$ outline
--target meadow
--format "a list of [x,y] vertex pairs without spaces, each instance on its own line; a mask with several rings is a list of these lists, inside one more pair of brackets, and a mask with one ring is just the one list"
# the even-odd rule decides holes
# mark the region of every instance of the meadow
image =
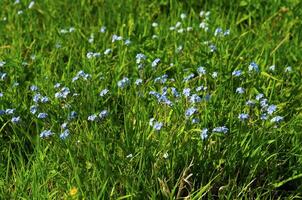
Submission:
[[300,0],[281,1],[277,0],[223,0],[219,1],[133,0],[0,0],[0,199],[227,199],[302,199],[302,13]]

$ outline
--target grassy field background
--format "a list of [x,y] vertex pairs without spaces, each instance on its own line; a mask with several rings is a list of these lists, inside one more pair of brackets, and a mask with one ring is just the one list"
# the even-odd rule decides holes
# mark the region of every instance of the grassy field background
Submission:
[[279,1],[243,0],[205,1],[147,0],[53,0],[21,1],[1,0],[0,17],[0,199],[215,199],[293,199],[302,198],[302,79],[302,3],[298,0]]

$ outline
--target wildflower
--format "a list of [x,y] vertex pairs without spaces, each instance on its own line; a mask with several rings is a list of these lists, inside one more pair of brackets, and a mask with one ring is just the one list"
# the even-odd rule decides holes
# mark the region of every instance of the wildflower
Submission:
[[126,77],[125,76],[122,80],[118,81],[117,85],[118,85],[119,88],[123,88],[127,86],[128,84],[129,86],[130,80]]
[[158,23],[154,22],[152,23],[152,27],[158,27]]
[[49,102],[49,98],[46,96],[45,96],[40,99],[41,103],[45,103]]
[[246,105],[250,106],[254,106],[255,104],[256,103],[252,100],[248,100],[246,103]]
[[155,83],[160,82],[162,84],[163,84],[167,81],[168,75],[166,74],[163,75],[159,77],[156,77],[154,80]]
[[270,72],[271,71],[275,71],[275,65],[273,65],[269,67]]
[[212,74],[212,78],[216,79],[218,76],[218,72],[213,72]]
[[185,13],[182,13],[180,16],[183,21],[187,16]]
[[268,100],[267,99],[263,99],[260,101],[260,105],[262,108],[266,108],[268,105]]
[[108,111],[106,110],[102,110],[104,111],[101,111],[99,115],[100,119],[103,119],[108,116]]
[[137,85],[137,86],[142,84],[143,80],[142,79],[138,79],[135,81],[135,85]]
[[241,70],[236,70],[232,72],[232,76],[238,77],[241,76],[242,72]]
[[33,91],[33,92],[38,90],[38,87],[36,85],[32,85],[31,87],[30,85],[30,90]]
[[214,33],[214,36],[220,36],[224,33],[223,32],[222,28],[219,27],[218,29],[217,27]]
[[37,112],[38,106],[34,105],[30,107],[30,111],[33,115],[34,114]]
[[20,10],[16,13],[19,15],[23,14],[23,12],[24,11]]
[[130,39],[126,39],[124,42],[125,45],[127,46],[131,44],[131,43]]
[[245,91],[245,89],[241,87],[239,87],[236,89],[236,93],[241,94],[243,94]]
[[257,94],[255,98],[256,98],[257,102],[258,101],[265,96],[261,93],[260,93],[258,94]]
[[97,115],[95,114],[88,116],[88,121],[95,121],[97,117]]
[[18,117],[14,117],[11,119],[12,123],[14,123],[15,124],[20,122],[21,120],[19,116]]
[[11,115],[14,114],[15,110],[16,109],[6,109],[5,112],[5,114]]
[[60,139],[64,139],[63,140],[67,138],[68,137],[70,133],[69,129],[65,129],[60,135],[60,137],[59,135]]
[[266,113],[262,113],[264,114],[261,114],[260,119],[264,121],[268,119],[268,117]]
[[289,66],[285,68],[285,72],[291,72],[292,71],[292,67],[290,66]]
[[189,102],[190,100],[190,103],[197,103],[201,102],[201,96],[200,98],[197,94],[193,94],[190,98]]
[[63,129],[63,130],[68,128],[68,123],[66,122],[61,125],[61,129]]
[[184,82],[188,82],[190,79],[194,78],[195,74],[194,76],[194,73],[192,73],[190,74],[183,79]]
[[239,113],[238,119],[240,119],[242,121],[247,120],[249,117],[249,115],[245,113],[241,113],[240,115]]
[[210,52],[214,52],[218,49],[217,48],[214,44],[212,44],[208,47],[210,48]]
[[196,124],[200,122],[201,121],[197,118],[193,118],[192,120],[192,124]]
[[46,113],[39,113],[37,117],[40,119],[44,119],[48,117],[48,114]]
[[7,114],[6,113],[4,110],[0,110],[0,116],[3,115]]
[[208,24],[207,23],[203,21],[203,23],[202,21],[199,25],[199,28],[204,29],[206,31],[208,31]]
[[70,27],[69,30],[70,33],[75,31],[75,28],[74,27]]
[[131,153],[127,155],[126,158],[132,158],[133,157],[133,153],[132,155]]
[[55,98],[61,98],[66,99],[68,95],[70,92],[69,88],[67,87],[63,87],[60,91],[60,92],[55,93]]
[[111,49],[107,49],[104,51],[104,55],[107,55],[113,51]]
[[204,98],[205,98],[206,101],[209,101],[211,97],[211,95],[210,94],[206,94]]
[[225,36],[230,35],[230,29],[228,29],[222,34]]
[[167,152],[163,154],[163,158],[166,159],[169,157],[168,153]]
[[175,51],[177,52],[175,53],[178,53],[182,51],[183,50],[183,46],[181,45],[177,47]]
[[3,97],[3,93],[1,91],[0,94],[0,98]]
[[100,29],[101,34],[102,33],[105,33],[106,31],[106,27],[104,26],[103,25]]
[[177,88],[172,87],[171,88],[171,92],[173,96],[177,98],[181,96],[179,94],[176,89]]
[[5,61],[0,61],[0,67],[2,67],[7,63]]
[[249,65],[248,70],[250,71],[254,71],[258,72],[259,71],[259,67],[258,66],[255,62],[251,62]]
[[7,73],[1,73],[0,71],[0,80],[4,81],[2,80],[6,79],[7,75]]
[[203,128],[200,135],[201,139],[204,140],[208,137],[208,129],[207,128]]
[[213,129],[213,132],[222,133],[226,133],[230,130],[226,127],[224,126],[220,127],[217,127]]
[[198,67],[197,71],[199,75],[205,75],[206,73],[206,71],[204,67],[200,66],[201,67]]
[[152,126],[154,125],[155,119],[153,118],[152,117],[149,121],[149,125]]
[[95,35],[91,34],[89,39],[88,40],[89,43],[93,43],[94,41],[94,36]]
[[187,27],[186,31],[187,29],[187,32],[189,32],[193,30],[193,27]]
[[184,88],[183,90],[183,94],[185,97],[189,97],[190,95],[190,93],[191,89],[189,88]]
[[45,138],[50,136],[54,134],[54,133],[50,131],[52,130],[43,130],[40,134],[41,139],[42,138]]
[[193,107],[189,108],[188,108],[185,113],[186,118],[187,117],[190,117],[195,113],[197,112],[197,109]]
[[269,107],[268,105],[267,112],[270,116],[273,112],[275,112],[277,108],[277,106],[275,105],[270,105]]
[[28,9],[30,9],[34,6],[35,2],[33,1],[31,1],[28,7]]
[[74,188],[71,188],[69,192],[70,196],[75,196],[77,194],[78,190],[76,187],[72,187]]
[[104,96],[110,91],[106,88],[107,89],[103,89],[100,93],[99,96],[103,97]]
[[204,87],[203,86],[199,86],[194,90],[197,92],[204,90]]
[[181,26],[181,22],[177,22],[175,26],[175,28],[179,28]]
[[113,35],[112,38],[112,43],[116,41],[119,41],[123,39],[121,36]]
[[163,123],[161,122],[155,122],[153,126],[154,129],[158,131],[161,130],[161,129],[163,125]]
[[146,59],[146,56],[144,54],[140,53],[136,55],[136,63],[139,64]]
[[282,121],[283,121],[284,118],[280,116],[275,116],[277,117],[273,117],[271,120],[272,123],[278,123]]
[[69,120],[71,120],[77,117],[77,113],[74,111],[73,111],[69,114],[68,119]]
[[152,63],[152,67],[155,68],[158,64],[160,61],[159,57],[158,59],[157,57]]

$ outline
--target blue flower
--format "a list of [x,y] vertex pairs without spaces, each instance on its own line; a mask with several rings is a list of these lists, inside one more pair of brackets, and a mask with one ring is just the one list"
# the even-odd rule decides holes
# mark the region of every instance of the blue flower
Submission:
[[76,118],[77,117],[77,113],[74,111],[73,111],[69,114],[68,119],[69,120],[71,120]]
[[10,115],[14,114],[15,110],[16,109],[6,109],[5,112],[6,114]]
[[216,79],[218,76],[218,72],[213,72],[212,74],[212,78]]
[[201,139],[204,140],[208,137],[208,129],[207,128],[203,128],[200,135]]
[[246,103],[246,105],[250,106],[254,106],[255,104],[256,103],[252,100],[248,100]]
[[43,130],[40,134],[41,139],[42,138],[45,138],[50,136],[54,134],[54,133],[50,131],[52,130]]
[[189,88],[184,88],[183,90],[183,94],[185,97],[189,97],[190,95],[190,93],[191,89]]
[[33,115],[34,114],[37,112],[38,106],[36,105],[34,105],[30,107],[30,111]]
[[159,83],[158,82],[162,84],[163,84],[167,81],[168,75],[166,74],[163,75],[159,77],[156,77],[154,80],[155,83]]
[[102,110],[104,111],[101,111],[99,115],[100,119],[103,119],[108,116],[109,112],[106,110]]
[[190,98],[189,102],[190,100],[190,103],[197,103],[201,102],[201,96],[200,98],[197,94],[193,94]]
[[104,96],[110,91],[106,88],[107,89],[103,89],[100,93],[99,96],[103,97]]
[[18,116],[19,117],[14,117],[11,119],[12,123],[14,123],[15,124],[20,122],[21,120],[22,119]]
[[206,73],[206,71],[204,67],[200,66],[201,67],[198,67],[197,71],[199,75],[205,75]]
[[238,119],[240,119],[242,121],[247,120],[249,117],[249,115],[245,113],[241,113],[240,115],[239,113]]
[[136,55],[136,63],[139,64],[146,59],[146,56],[144,54],[140,53]]
[[226,133],[230,130],[226,127],[224,126],[220,127],[217,127],[213,129],[213,132],[222,133]]
[[151,66],[154,68],[159,64],[160,60],[161,59],[157,58],[152,62]]
[[31,91],[37,91],[38,89],[39,88],[35,85],[32,85],[30,88]]
[[40,93],[36,93],[33,98],[33,101],[36,103],[38,103],[42,97]]
[[125,76],[122,80],[118,81],[117,86],[118,84],[118,87],[123,89],[125,87],[130,84],[130,80],[126,77]]
[[265,96],[261,93],[260,93],[256,95],[256,100],[258,101]]
[[283,121],[284,118],[280,116],[275,116],[277,117],[273,117],[271,120],[272,123],[278,123],[282,121]]
[[190,79],[194,78],[195,74],[194,76],[194,73],[192,73],[190,74],[183,79],[184,82],[188,82]]
[[176,98],[180,97],[180,95],[177,91],[176,88],[172,87],[171,86],[171,91],[172,95]]
[[277,110],[277,106],[275,105],[270,105],[269,107],[268,105],[267,112],[269,115],[270,115]]
[[236,89],[236,93],[241,94],[243,94],[245,91],[245,89],[241,87],[239,87]]
[[143,80],[142,79],[138,79],[135,81],[135,85],[137,85],[137,86],[142,84]]
[[46,96],[45,96],[41,98],[41,103],[45,103],[49,102],[49,98]]
[[88,116],[88,121],[95,121],[97,119],[97,115],[95,114]]
[[240,70],[236,70],[232,72],[232,76],[238,77],[242,75],[242,71]]
[[260,119],[264,121],[268,119],[268,117],[266,113],[262,113],[264,114],[261,114]]
[[161,122],[155,122],[153,126],[154,129],[158,131],[161,130],[161,129],[163,125],[163,123]]
[[218,27],[218,29],[217,27],[214,33],[214,36],[220,36],[224,33],[223,32],[222,28]]
[[249,71],[253,71],[258,72],[259,71],[259,67],[258,66],[255,62],[251,62],[249,65],[248,69]]
[[40,119],[44,119],[48,117],[48,114],[46,113],[39,113],[37,117]]
[[197,118],[193,118],[192,121],[193,124],[196,124],[200,122],[201,121]]
[[263,109],[264,108],[268,107],[268,100],[267,99],[263,99],[260,101],[260,105]]
[[185,113],[185,115],[187,118],[192,116],[193,114],[197,112],[197,109],[193,107],[191,107],[187,109]]
[[70,132],[68,129],[65,129],[60,135],[59,137],[64,140],[65,139],[69,136]]

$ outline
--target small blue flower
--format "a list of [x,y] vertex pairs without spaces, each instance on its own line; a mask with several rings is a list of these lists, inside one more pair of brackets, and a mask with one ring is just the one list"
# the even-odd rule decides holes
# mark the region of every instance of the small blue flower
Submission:
[[57,89],[61,87],[61,83],[56,83],[54,86],[55,89]]
[[275,116],[277,117],[273,117],[271,120],[272,123],[278,123],[282,121],[283,121],[284,118],[280,116]]
[[40,93],[36,93],[33,98],[33,101],[36,103],[38,103],[42,97]]
[[151,66],[154,68],[159,64],[160,60],[161,59],[157,58],[152,62]]
[[19,117],[14,117],[11,119],[12,123],[16,124],[20,122],[21,120],[22,119],[18,116]]
[[0,98],[3,97],[3,93],[1,91],[0,94]]
[[248,100],[246,103],[246,105],[250,106],[254,106],[255,104],[256,103],[252,100]]
[[154,129],[158,131],[160,131],[163,125],[163,123],[161,122],[155,122],[153,126]]
[[113,51],[111,49],[107,49],[104,51],[104,55],[107,55]]
[[222,28],[219,27],[218,29],[217,27],[214,33],[214,36],[220,36],[224,33],[223,32]]
[[117,86],[118,84],[118,87],[123,89],[124,88],[128,85],[130,84],[130,80],[126,77],[125,76],[122,80],[118,81]]
[[66,122],[61,125],[61,129],[63,129],[63,130],[68,128],[68,123]]
[[107,89],[103,89],[100,93],[99,96],[103,97],[104,96],[110,91],[106,88]]
[[190,100],[190,103],[197,103],[201,102],[202,98],[201,100],[201,96],[200,98],[197,94],[193,94],[190,98],[189,102]]
[[213,129],[213,132],[222,133],[226,133],[230,130],[226,127],[224,126],[220,127],[217,127]]
[[39,88],[35,85],[32,85],[30,88],[31,91],[37,91],[38,89]]
[[3,115],[7,114],[6,113],[4,110],[0,110],[0,116]]
[[14,114],[15,110],[16,109],[6,109],[5,112],[6,114],[10,115]]
[[183,94],[185,97],[189,97],[190,95],[190,93],[191,89],[189,88],[184,88],[183,90]]
[[180,97],[180,95],[177,91],[176,88],[172,87],[171,86],[171,91],[172,95],[176,98]]
[[136,63],[139,64],[146,59],[146,56],[144,54],[140,53],[136,55]]
[[190,79],[194,78],[195,74],[194,76],[194,73],[192,73],[190,74],[183,79],[184,82],[188,82]]
[[142,84],[143,80],[142,79],[138,79],[135,81],[135,85],[139,86],[140,85]]
[[249,115],[245,113],[241,113],[240,115],[239,113],[238,119],[240,119],[242,121],[247,120],[249,117]]
[[261,113],[260,119],[264,121],[268,119],[267,113],[263,113],[262,115]]
[[212,78],[216,79],[218,76],[218,72],[213,72],[212,74]]
[[159,83],[158,82],[162,84],[163,84],[167,81],[168,75],[166,74],[163,75],[159,77],[156,77],[154,80],[155,83]]
[[95,114],[88,116],[88,121],[95,121],[97,119],[97,115]]
[[285,72],[292,72],[292,68],[293,67],[289,66],[285,68]]
[[249,65],[248,69],[249,71],[253,71],[258,72],[259,71],[259,67],[258,66],[255,62],[251,62]]
[[48,114],[46,113],[39,113],[37,117],[40,119],[44,119],[48,117]]
[[275,105],[270,105],[269,107],[268,105],[267,112],[269,115],[273,114],[273,111],[274,113],[277,109],[277,106]]
[[50,136],[54,134],[54,133],[50,131],[52,130],[43,130],[40,134],[41,139],[42,138],[45,138]]
[[218,49],[217,48],[214,44],[212,44],[208,47],[210,48],[210,52],[214,52]]
[[263,99],[260,101],[260,105],[263,109],[264,108],[268,107],[268,100],[267,99]]
[[201,139],[204,140],[208,137],[208,129],[207,128],[203,128],[200,135]]
[[193,118],[192,120],[192,124],[196,124],[200,122],[201,121],[197,118]]
[[204,86],[199,86],[195,89],[196,91],[197,92],[198,92],[206,89],[205,88]]
[[236,70],[232,72],[232,76],[238,77],[242,75],[242,71],[240,70]]
[[68,129],[66,129],[60,134],[59,138],[60,136],[60,139],[64,139],[63,140],[67,138],[69,136],[70,132]]
[[245,91],[245,89],[241,87],[239,87],[236,89],[236,93],[241,94],[243,94]]
[[270,72],[271,71],[275,71],[275,65],[273,65],[269,67]]
[[30,111],[33,115],[34,114],[37,112],[38,108],[38,106],[36,105],[34,105],[30,107]]
[[45,97],[42,97],[40,101],[42,102],[40,103],[45,103],[49,102],[49,98],[47,96],[43,96]]
[[200,66],[201,67],[198,67],[197,71],[199,75],[205,75],[206,73],[206,71],[204,67]]
[[77,117],[77,113],[74,111],[73,111],[69,114],[68,119],[69,120],[71,120],[76,118]]
[[104,111],[101,111],[99,115],[100,119],[103,119],[108,116],[109,112],[106,110],[102,110]]
[[261,93],[260,93],[256,95],[256,100],[258,101],[264,97],[265,96]]
[[192,116],[193,114],[197,112],[197,109],[193,107],[191,107],[187,109],[185,113],[185,115],[187,118]]

